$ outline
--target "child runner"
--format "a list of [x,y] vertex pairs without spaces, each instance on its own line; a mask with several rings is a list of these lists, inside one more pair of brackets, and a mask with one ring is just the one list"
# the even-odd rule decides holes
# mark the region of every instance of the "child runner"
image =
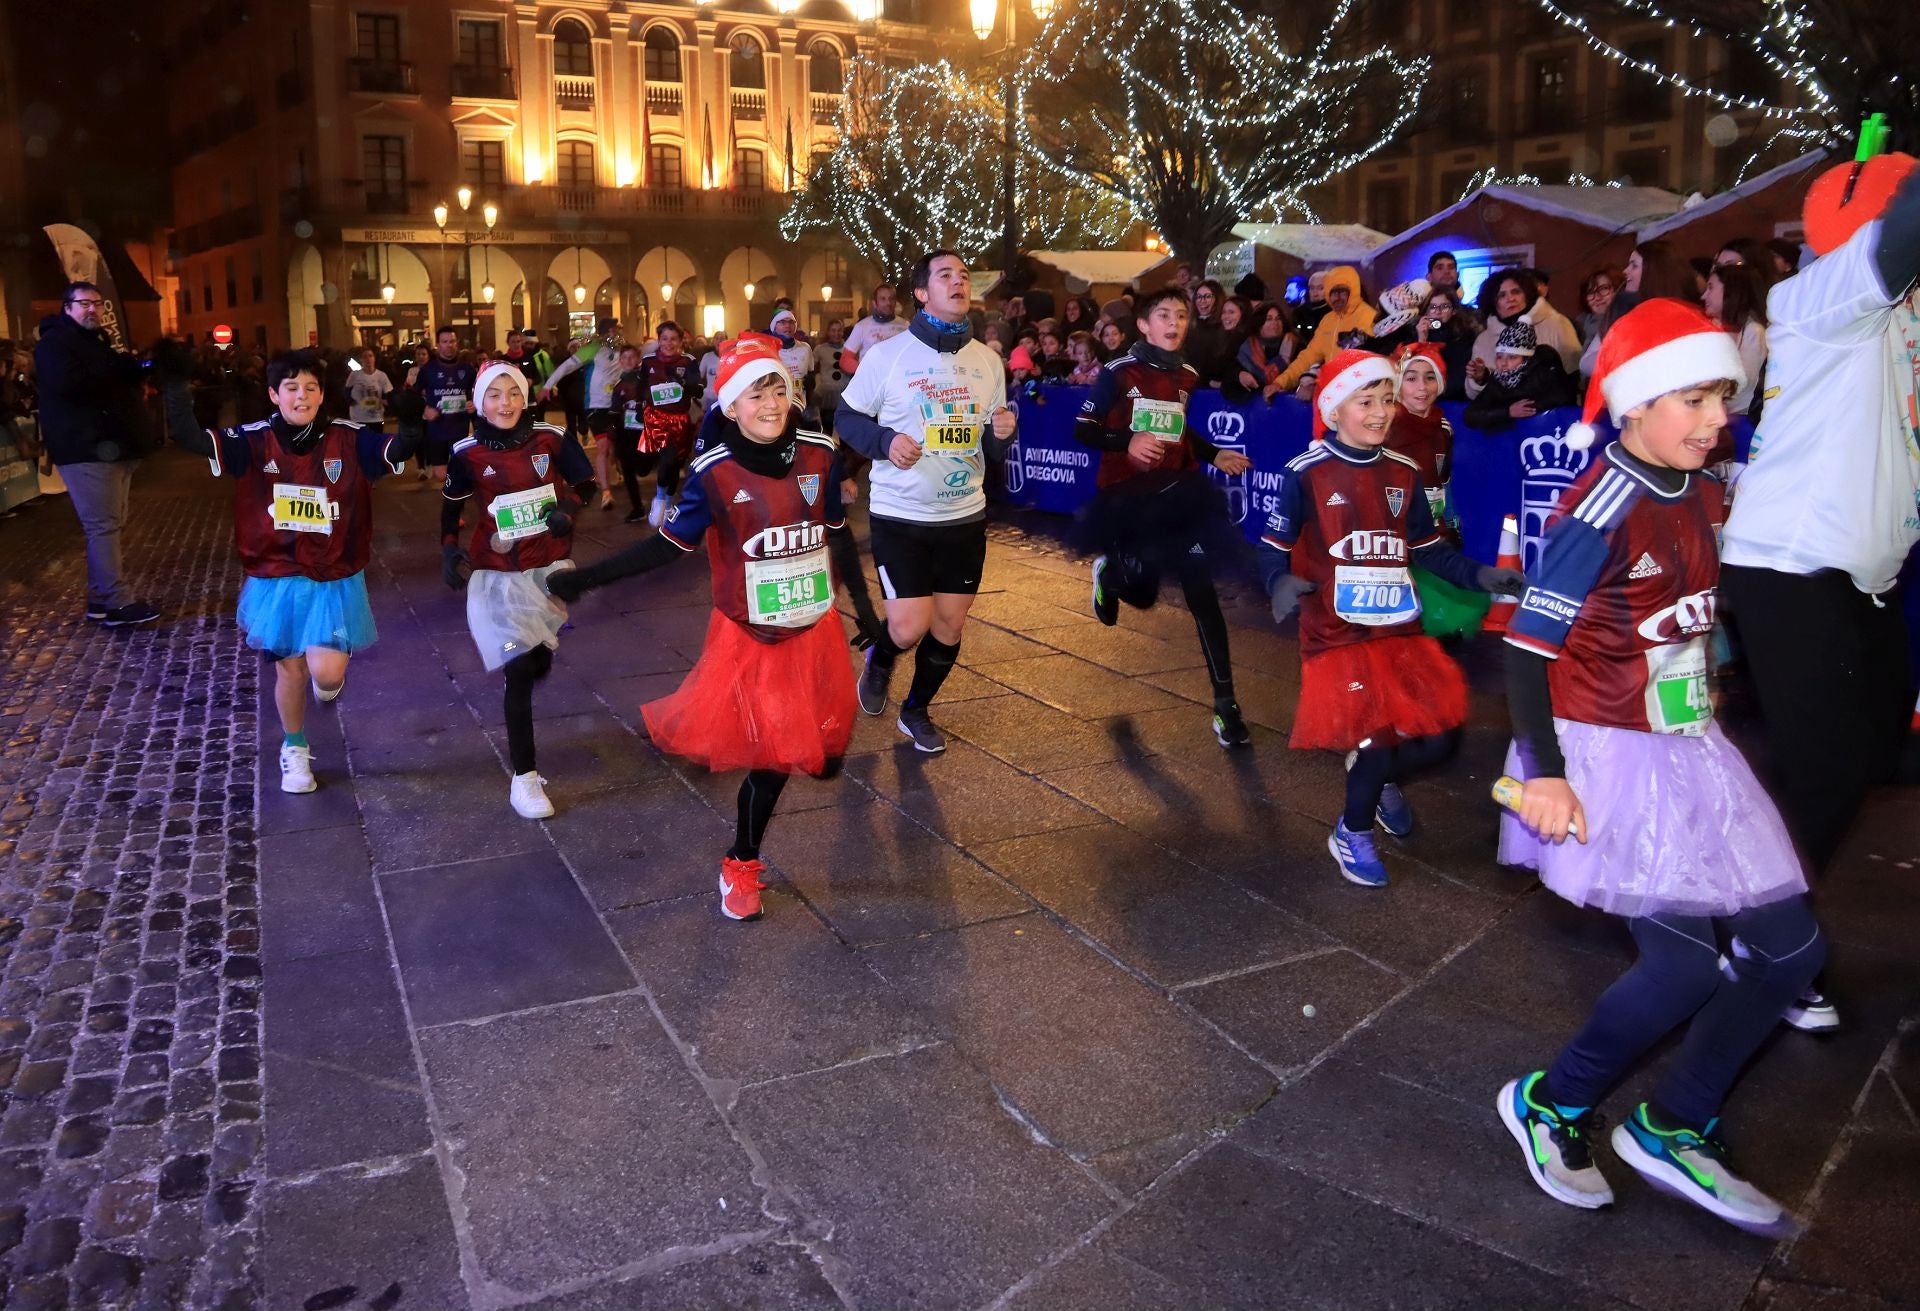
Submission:
[[1227,514],[1224,496],[1201,466],[1213,466],[1232,478],[1252,467],[1244,453],[1222,450],[1186,424],[1186,407],[1199,375],[1180,355],[1190,319],[1186,295],[1171,285],[1142,298],[1135,312],[1141,340],[1104,367],[1074,426],[1076,439],[1102,452],[1096,478],[1100,492],[1081,522],[1087,546],[1102,553],[1093,562],[1093,612],[1103,625],[1115,625],[1121,601],[1141,610],[1156,604],[1163,574],[1172,572],[1179,580],[1197,631],[1213,689],[1213,730],[1222,747],[1240,747],[1251,740],[1235,698],[1227,627],[1211,573],[1217,562],[1232,560],[1238,534]]
[[[1436,527],[1454,541],[1447,504],[1447,483],[1451,473],[1453,430],[1438,404],[1446,385],[1446,369],[1441,349],[1437,343],[1419,342],[1403,345],[1391,355],[1399,371],[1398,406],[1388,434],[1387,448],[1415,461]],[[1410,570],[1421,598],[1423,630],[1430,636],[1447,639],[1478,632],[1488,606],[1483,593],[1462,591],[1416,564]]]
[[316,788],[304,725],[309,684],[320,702],[333,701],[343,689],[350,655],[373,643],[377,635],[364,578],[372,535],[371,483],[383,475],[400,473],[421,442],[423,405],[417,396],[397,396],[392,408],[399,420],[396,434],[322,415],[323,367],[309,351],[278,353],[267,366],[268,391],[278,410],[269,419],[215,432],[194,423],[190,391],[175,353],[161,365],[168,427],[181,446],[207,458],[215,475],[234,479],[235,541],[246,575],[236,614],[248,644],[276,663],[275,701],[284,736],[280,754],[282,791],[307,794]]
[[1461,588],[1517,594],[1525,587],[1524,574],[1474,562],[1441,538],[1413,460],[1384,448],[1394,410],[1394,366],[1381,355],[1349,347],[1328,360],[1313,402],[1317,441],[1289,463],[1262,538],[1263,573],[1277,623],[1308,598],[1301,612],[1302,685],[1290,745],[1298,749],[1329,749],[1347,752],[1346,807],[1327,843],[1345,878],[1365,886],[1382,888],[1389,880],[1372,835],[1375,819],[1395,838],[1410,834],[1414,815],[1394,780],[1441,761],[1452,749],[1452,733],[1466,718],[1466,688],[1460,669],[1419,626],[1421,604],[1408,573],[1408,557]]
[[[639,449],[648,465],[657,462],[659,475],[648,521],[658,528],[679,488],[682,472],[693,454],[693,435],[704,384],[696,364],[680,352],[685,337],[678,325],[669,321],[659,325],[657,352],[640,363],[643,409],[643,423]],[[631,496],[635,484],[630,480],[628,485]]]
[[1510,705],[1515,731],[1507,772],[1525,782],[1518,812],[1503,817],[1500,860],[1535,867],[1548,888],[1570,901],[1624,917],[1641,955],[1601,997],[1585,1025],[1549,1067],[1507,1083],[1497,1106],[1539,1186],[1558,1201],[1589,1209],[1610,1203],[1613,1194],[1591,1158],[1595,1107],[1657,1041],[1692,1019],[1663,1080],[1611,1135],[1616,1154],[1649,1181],[1743,1228],[1769,1232],[1786,1221],[1782,1207],[1733,1172],[1717,1133],[1721,1105],[1746,1062],[1822,965],[1825,948],[1786,829],[1743,758],[1714,725],[1706,683],[1706,640],[1715,620],[1721,487],[1700,471],[1727,421],[1725,399],[1744,377],[1734,340],[1695,307],[1653,298],[1620,317],[1603,341],[1585,409],[1589,426],[1604,403],[1622,432],[1566,490],[1507,638]]
[[[487,670],[505,674],[504,709],[511,769],[510,804],[521,817],[542,819],[555,813],[536,768],[532,707],[534,685],[549,672],[566,611],[549,596],[542,582],[553,571],[573,567],[569,558],[574,520],[593,488],[593,470],[582,449],[559,428],[538,420],[527,407],[528,383],[516,366],[498,361],[481,372],[475,388],[476,431],[454,447],[446,480],[440,526],[444,581],[454,590],[466,589],[468,627]],[[459,545],[463,507],[476,492],[482,497],[465,550]]]
[[630,507],[624,522],[631,524],[645,521],[647,515],[642,503],[640,479],[650,473],[658,462],[658,455],[644,452],[644,431],[646,404],[646,390],[641,371],[643,361],[640,348],[631,342],[620,346],[618,354],[619,374],[611,389],[612,437]]
[[836,774],[850,738],[856,706],[853,678],[833,606],[832,573],[842,552],[837,541],[851,542],[841,509],[837,452],[833,438],[799,430],[793,383],[780,361],[777,341],[743,333],[717,373],[716,390],[725,425],[718,440],[691,464],[685,486],[659,533],[595,565],[550,575],[547,587],[568,602],[586,591],[681,558],[707,536],[714,605],[700,659],[677,691],[641,708],[650,734],[658,747],[716,771],[749,770],[738,794],[736,841],[720,862],[721,913],[738,921],[760,917],[764,867],[758,856],[765,829],[787,777],[796,772],[823,778]]

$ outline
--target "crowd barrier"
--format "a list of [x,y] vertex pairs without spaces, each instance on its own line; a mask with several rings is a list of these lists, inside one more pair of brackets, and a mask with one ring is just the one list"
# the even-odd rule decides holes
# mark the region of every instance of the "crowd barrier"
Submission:
[[[1520,527],[1524,560],[1529,569],[1537,559],[1546,520],[1559,496],[1613,434],[1603,417],[1596,444],[1584,452],[1568,447],[1563,434],[1581,415],[1572,407],[1549,411],[1496,432],[1483,432],[1464,423],[1464,404],[1446,403],[1454,434],[1454,456],[1448,503],[1458,522],[1463,550],[1480,561],[1496,558],[1502,519],[1515,514]],[[1188,424],[1219,446],[1244,452],[1254,467],[1236,479],[1210,470],[1226,492],[1229,508],[1249,542],[1257,540],[1277,494],[1286,463],[1306,449],[1313,435],[1310,404],[1291,396],[1233,404],[1216,390],[1201,390],[1189,401]],[[1020,404],[1020,438],[1002,470],[1007,501],[1015,505],[1072,515],[1094,495],[1098,453],[1074,440],[1071,427],[1091,389],[1048,385],[1039,400]],[[1916,670],[1920,673],[1920,550],[1906,569],[1905,612],[1915,639]],[[1743,459],[1752,429],[1743,417],[1734,421],[1735,444]]]

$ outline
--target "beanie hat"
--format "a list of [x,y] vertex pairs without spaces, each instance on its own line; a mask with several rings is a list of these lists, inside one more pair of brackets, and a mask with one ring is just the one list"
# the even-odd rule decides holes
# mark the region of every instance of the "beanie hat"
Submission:
[[793,380],[779,357],[780,343],[775,339],[759,333],[742,332],[721,359],[716,380],[718,402],[723,412],[742,396],[762,377],[776,374],[785,386],[790,400],[793,394]]
[[1585,403],[1582,421],[1569,427],[1564,437],[1569,447],[1580,451],[1591,445],[1596,435],[1593,425],[1605,407],[1617,425],[1629,411],[1669,393],[1704,384],[1728,380],[1742,386],[1747,380],[1734,338],[1693,305],[1675,299],[1655,298],[1643,301],[1617,320],[1602,340]]
[[1414,342],[1405,344],[1398,348],[1391,358],[1400,376],[1404,377],[1409,367],[1417,360],[1422,361],[1431,366],[1443,388],[1447,380],[1447,372],[1442,348],[1435,342]]
[[1530,357],[1536,353],[1537,337],[1534,326],[1522,318],[1503,328],[1497,340],[1495,353]]
[[1350,348],[1339,352],[1322,368],[1319,385],[1314,397],[1314,435],[1317,440],[1334,426],[1334,414],[1340,404],[1365,387],[1382,380],[1395,385],[1398,380],[1393,366],[1385,356],[1369,351]]
[[1024,345],[1019,345],[1014,348],[1008,359],[1008,368],[1013,369],[1022,369],[1030,371],[1035,371],[1037,367],[1028,348]]
[[522,371],[509,361],[501,360],[488,365],[479,372],[472,396],[475,413],[482,413],[482,400],[492,381],[506,375],[519,390],[523,403],[527,400],[529,393],[528,383]]
[[1413,321],[1422,310],[1432,290],[1431,284],[1424,279],[1416,279],[1396,285],[1381,294],[1381,317],[1373,324],[1372,335],[1377,338],[1389,336]]
[[1879,155],[1865,161],[1843,163],[1825,171],[1809,188],[1802,208],[1805,240],[1817,256],[1827,254],[1844,244],[1861,227],[1883,215],[1894,194],[1919,163],[1912,155],[1896,153]]
[[782,308],[773,315],[770,321],[770,327],[779,324],[783,319],[797,326],[797,317],[791,309]]

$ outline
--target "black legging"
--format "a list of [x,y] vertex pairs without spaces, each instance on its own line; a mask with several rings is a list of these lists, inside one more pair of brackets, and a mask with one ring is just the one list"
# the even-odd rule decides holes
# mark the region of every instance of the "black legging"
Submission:
[[1196,554],[1188,544],[1156,552],[1161,558],[1129,554],[1110,555],[1102,584],[1127,604],[1138,609],[1149,609],[1156,603],[1163,569],[1170,568],[1179,581],[1189,610],[1193,616],[1216,705],[1235,701],[1228,630],[1212,574],[1212,560],[1204,552]]
[[1347,772],[1346,803],[1343,821],[1349,833],[1372,829],[1382,792],[1387,784],[1444,760],[1454,749],[1454,733],[1444,733],[1405,741],[1389,746],[1361,747]]
[[505,679],[504,707],[511,768],[516,775],[534,772],[536,767],[532,704],[534,686],[551,670],[553,651],[542,644],[508,661],[502,668]]
[[660,462],[660,452],[640,452],[637,441],[628,440],[624,432],[615,446],[623,477],[625,489],[633,511],[637,514],[643,511],[640,486],[640,480],[652,474]]
[[758,858],[760,845],[773,811],[788,778],[786,774],[768,770],[749,771],[737,794],[737,815],[736,840],[728,855],[734,859],[751,860]]

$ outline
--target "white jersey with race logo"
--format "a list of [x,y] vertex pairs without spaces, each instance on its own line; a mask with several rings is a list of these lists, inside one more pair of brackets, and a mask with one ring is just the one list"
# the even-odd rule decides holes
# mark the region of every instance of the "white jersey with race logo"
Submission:
[[884,458],[872,463],[870,512],[887,518],[932,523],[963,520],[983,514],[986,464],[983,439],[993,413],[1006,403],[1004,367],[999,357],[985,344],[971,340],[955,354],[939,353],[908,332],[870,347],[843,394],[842,404],[874,418],[883,428],[919,441],[926,453],[911,467],[903,470]]
[[1802,575],[1839,568],[1865,593],[1890,591],[1920,533],[1920,409],[1915,402],[1920,375],[1920,321],[1912,295],[1899,298],[1882,286],[1874,255],[1882,225],[1874,221],[1836,249],[1773,288],[1768,299],[1767,401],[1723,536],[1723,562]]

